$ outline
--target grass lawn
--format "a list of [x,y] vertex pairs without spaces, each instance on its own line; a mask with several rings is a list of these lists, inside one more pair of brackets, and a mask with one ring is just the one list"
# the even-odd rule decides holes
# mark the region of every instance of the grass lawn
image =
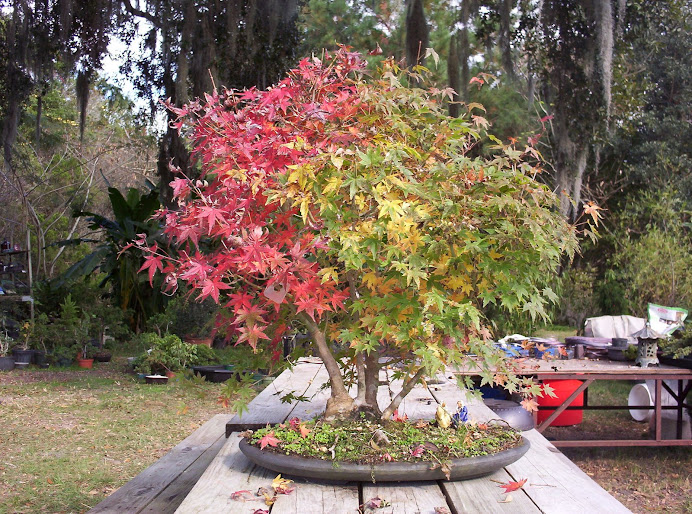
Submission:
[[61,371],[27,370],[0,374],[0,513],[48,512],[84,512],[150,465],[215,414],[225,411],[216,401],[221,384],[206,384],[203,388],[192,390],[174,382],[169,385],[147,385],[137,381],[134,376],[123,372],[123,361],[99,365],[98,369]]
[[[62,371],[29,370],[0,373],[0,513],[67,512],[84,512],[151,464],[215,414],[225,411],[216,401],[221,384],[207,384],[197,389],[185,388],[178,382],[163,386],[145,385],[124,371],[124,363],[101,364],[96,370],[69,369]],[[690,476],[692,448],[655,448],[563,449],[564,453],[633,512],[692,512],[692,487]],[[577,438],[586,434],[603,438],[628,437],[645,438],[649,425],[633,421],[627,412],[585,411],[583,423],[577,427],[550,427],[545,434],[549,438]],[[625,403],[631,384],[624,382],[598,382],[590,388],[590,403]]]

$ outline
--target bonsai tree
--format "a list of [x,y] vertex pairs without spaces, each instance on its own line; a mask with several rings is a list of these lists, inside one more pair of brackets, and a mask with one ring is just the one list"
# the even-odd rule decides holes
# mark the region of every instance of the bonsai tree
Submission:
[[143,333],[139,337],[142,344],[149,348],[135,360],[135,369],[141,372],[148,373],[162,373],[166,371],[174,372],[183,370],[187,367],[196,363],[198,358],[197,355],[198,348],[194,345],[183,342],[178,336],[171,334],[160,336],[154,333]]
[[[542,172],[536,149],[502,144],[487,132],[481,106],[469,104],[465,118],[448,118],[443,101],[453,92],[416,87],[424,68],[407,73],[389,59],[367,80],[363,58],[343,48],[331,56],[303,60],[283,81],[266,91],[218,91],[183,108],[168,107],[180,116],[176,126],[188,137],[202,176],[194,181],[181,174],[171,182],[179,208],[157,212],[173,253],[141,237],[134,243],[148,253],[143,267],[151,282],[161,272],[169,294],[184,282],[200,299],[211,298],[222,305],[227,332],[253,348],[264,340],[274,360],[281,358],[281,337],[292,322],[304,326],[329,374],[331,390],[325,417],[346,417],[360,411],[388,420],[414,384],[449,365],[461,365],[476,354],[485,381],[528,394],[538,393],[537,387],[513,375],[511,366],[494,347],[484,307],[495,305],[541,317],[555,294],[542,284],[564,255],[571,256],[577,245],[575,230],[560,217],[555,195],[535,178]],[[383,411],[376,402],[380,367],[398,361],[404,388]],[[480,141],[495,145],[490,156],[479,152]],[[349,376],[354,376],[356,395],[349,395]],[[342,369],[342,350],[351,369]]]

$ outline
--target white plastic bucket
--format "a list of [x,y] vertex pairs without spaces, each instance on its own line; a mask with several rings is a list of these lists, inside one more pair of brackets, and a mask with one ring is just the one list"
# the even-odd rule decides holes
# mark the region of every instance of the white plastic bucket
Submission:
[[[640,383],[633,386],[628,396],[628,406],[646,406],[653,407],[654,403],[649,389],[646,384]],[[630,414],[635,421],[644,422],[649,420],[653,414],[653,410],[629,410]]]

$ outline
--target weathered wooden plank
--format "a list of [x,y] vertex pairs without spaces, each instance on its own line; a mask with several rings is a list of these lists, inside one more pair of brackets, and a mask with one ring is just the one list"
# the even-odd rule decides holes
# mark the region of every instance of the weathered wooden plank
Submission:
[[189,467],[173,482],[167,487],[145,508],[140,513],[167,514],[173,514],[192,489],[226,442],[226,438],[222,432],[216,441]]
[[139,512],[152,502],[163,490],[180,477],[182,473],[196,462],[223,434],[224,426],[230,416],[220,414],[215,416],[155,463],[94,507],[89,512],[93,513],[108,512],[123,512],[132,513]]
[[342,513],[357,514],[359,505],[359,495],[357,483],[335,484],[311,480],[295,479],[295,491],[288,495],[279,495],[276,502],[271,510],[272,514],[338,514]]
[[227,435],[234,431],[241,431],[259,424],[270,424],[282,422],[295,407],[298,402],[281,403],[279,397],[292,391],[296,391],[296,396],[302,395],[310,385],[317,374],[323,366],[321,363],[301,363],[291,370],[287,370],[282,373],[248,404],[248,410],[242,414],[234,416],[229,422],[226,429]]
[[231,499],[231,494],[237,491],[246,490],[250,491],[254,494],[260,487],[271,488],[271,481],[277,475],[253,464],[239,451],[238,446],[240,439],[237,433],[233,433],[225,442],[222,448],[197,483],[177,509],[175,513],[184,514],[251,512],[255,509],[266,507],[263,499],[259,498],[253,501],[244,502]]
[[311,400],[304,402],[296,402],[291,410],[287,415],[287,419],[297,417],[302,420],[309,420],[323,413],[326,407],[326,403],[330,396],[330,388],[322,388],[323,384],[328,383],[328,373],[323,365],[313,377],[305,390],[303,394]]
[[498,486],[502,483],[507,483],[512,480],[511,476],[503,469],[490,475],[472,480],[449,482],[444,481],[440,482],[440,486],[457,513],[462,514],[466,513],[471,514],[481,513],[486,514],[535,514],[540,512],[523,489],[513,492],[508,495]]
[[535,504],[545,513],[568,514],[582,514],[588,512],[626,513],[631,512],[581,470],[540,434],[535,429],[522,433],[531,443],[531,449],[518,461],[505,468],[515,480],[528,479],[524,489]]
[[435,508],[447,507],[447,502],[437,482],[407,482],[405,483],[379,483],[375,484],[363,483],[362,487],[363,493],[363,500],[366,504],[370,500],[378,497],[389,502],[389,506],[376,510],[377,514],[435,514]]

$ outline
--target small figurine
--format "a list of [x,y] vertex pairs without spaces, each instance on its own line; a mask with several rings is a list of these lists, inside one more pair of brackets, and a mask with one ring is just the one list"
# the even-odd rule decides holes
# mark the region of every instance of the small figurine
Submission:
[[452,417],[452,423],[456,429],[459,424],[469,422],[469,417],[468,408],[460,401],[458,401],[457,404],[458,409],[456,413]]
[[452,423],[452,417],[445,407],[445,403],[443,401],[442,404],[437,407],[435,418],[439,427],[445,429],[450,427]]

